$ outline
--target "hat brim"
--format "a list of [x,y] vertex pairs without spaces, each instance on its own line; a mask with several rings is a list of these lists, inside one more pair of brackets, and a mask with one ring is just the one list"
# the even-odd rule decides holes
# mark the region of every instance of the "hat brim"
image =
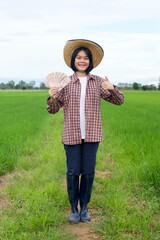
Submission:
[[71,61],[72,55],[75,50],[76,49],[80,47],[84,47],[88,48],[91,52],[93,61],[93,68],[97,67],[101,61],[103,57],[104,53],[104,52],[101,46],[98,44],[92,41],[84,39],[75,39],[67,41],[64,47],[64,53],[63,51],[64,57],[64,59],[66,63],[70,68],[71,66]]

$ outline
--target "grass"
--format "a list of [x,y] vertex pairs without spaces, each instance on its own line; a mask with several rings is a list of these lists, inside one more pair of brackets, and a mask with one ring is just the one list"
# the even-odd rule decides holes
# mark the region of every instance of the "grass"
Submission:
[[[107,179],[96,178],[95,191],[92,204],[98,208],[102,208],[103,222],[99,230],[105,235],[106,239],[159,239],[160,227],[160,216],[159,212],[160,206],[160,202],[159,198],[160,192],[160,141],[159,137],[160,133],[160,111],[159,107],[160,101],[160,96],[158,92],[124,92],[125,98],[125,103],[121,106],[106,105],[105,101],[102,104],[103,130],[104,140],[100,146],[97,167],[100,170],[108,169],[113,171],[113,178]],[[100,189],[101,197],[97,197]],[[107,151],[110,155],[106,155]]]
[[[159,148],[160,144],[160,140],[159,136],[160,132],[160,110],[159,106],[160,102],[160,96],[159,92],[145,92],[147,93],[139,92],[133,92],[131,93],[126,93],[125,96],[126,100],[122,108],[123,109],[110,108],[113,107],[109,105],[110,109],[109,110],[111,116],[104,131],[107,133],[106,137],[107,139],[111,137],[110,142],[115,141],[112,145],[114,149],[113,151],[113,158],[119,162],[125,172],[127,174],[134,179],[137,174],[137,178],[140,179],[142,185],[148,187],[154,187],[160,195],[160,192],[160,150]],[[104,112],[104,115],[107,115],[107,112]],[[107,132],[107,128],[109,131]]]
[[[7,209],[3,208],[0,219],[0,239],[6,240],[15,239],[13,240],[29,239],[33,240],[42,239],[71,239],[71,236],[62,231],[62,223],[66,222],[65,210],[68,209],[69,205],[66,191],[61,187],[65,177],[66,170],[63,146],[61,143],[61,134],[62,130],[56,131],[56,129],[60,129],[63,123],[63,110],[60,111],[58,118],[55,118],[47,113],[47,119],[46,116],[46,99],[48,94],[46,93],[36,93],[41,103],[41,107],[39,108],[32,108],[32,118],[37,117],[41,122],[34,133],[22,143],[22,149],[18,155],[14,164],[14,169],[15,173],[13,178],[9,179],[8,184],[5,189],[1,188],[0,192],[0,197],[7,193],[9,200],[13,205]],[[24,113],[33,101],[35,93],[27,93],[28,99],[29,102],[24,109]],[[31,124],[28,130],[31,133],[33,125]],[[42,113],[45,117],[38,118]],[[21,131],[22,139],[24,132]],[[43,97],[44,103],[42,104],[42,99]],[[42,112],[42,106],[45,106]],[[22,101],[24,96],[21,96]]]
[[46,107],[46,92],[0,92],[1,101],[0,106],[1,115],[0,122],[0,175],[12,170],[16,164],[18,157],[32,151],[32,148],[28,145],[33,136],[37,135],[41,126],[45,121],[48,117],[47,111],[44,111]]
[[[108,171],[112,173],[109,177],[96,176],[90,206],[97,209],[97,214],[103,218],[98,224],[91,226],[94,230],[103,234],[105,239],[126,240],[131,239],[158,240],[160,232],[160,202],[159,198],[160,192],[160,149],[159,151],[160,142],[159,138],[160,130],[159,124],[160,120],[160,97],[159,92],[130,92],[124,91],[125,103],[121,106],[117,106],[107,103],[102,100],[102,107],[101,111],[103,127],[103,140],[99,147],[97,158],[97,162],[96,169],[103,172]],[[7,193],[8,197],[12,204],[12,207],[2,210],[0,217],[0,239],[6,240],[15,239],[13,240],[62,239],[74,239],[68,233],[63,231],[63,224],[68,220],[65,214],[69,206],[67,194],[64,188],[64,183],[66,168],[64,149],[61,140],[63,121],[63,109],[56,115],[49,115],[46,110],[46,104],[47,92],[27,93],[12,93],[0,93],[2,97],[2,101],[0,107],[3,111],[5,105],[6,127],[2,127],[1,131],[7,133],[3,135],[3,142],[8,144],[8,157],[11,156],[12,161],[6,158],[7,163],[3,160],[3,167],[1,173],[9,170],[14,169],[15,173],[13,178],[9,180],[8,184],[5,189],[0,188],[0,196]],[[9,137],[11,131],[15,138]],[[5,124],[2,121],[1,126]]]

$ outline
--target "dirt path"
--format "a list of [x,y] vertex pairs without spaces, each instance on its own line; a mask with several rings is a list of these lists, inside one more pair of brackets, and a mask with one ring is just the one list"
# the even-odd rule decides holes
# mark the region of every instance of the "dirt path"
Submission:
[[[92,228],[91,226],[94,224],[96,224],[102,219],[96,214],[97,210],[90,208],[89,207],[89,212],[91,216],[91,222],[80,222],[77,224],[70,224],[69,222],[64,225],[63,229],[66,231],[67,231],[76,236],[76,240],[94,240],[96,239],[101,240],[103,239],[103,235],[95,232]],[[67,212],[67,216],[69,219],[70,212],[70,208]]]
[[91,228],[89,224],[90,223],[80,223],[75,226],[72,225],[68,223],[68,225],[66,224],[65,228],[70,232],[78,238],[75,239],[80,240],[93,240],[97,239],[99,240],[103,239],[103,236],[94,232]]
[[2,176],[0,176],[0,213],[1,213],[3,208],[5,209],[9,209],[7,208],[11,207],[11,203],[8,198],[8,196],[5,190],[5,188],[9,180],[14,177],[15,173],[13,171],[12,173],[6,174]]
[[[76,236],[76,240],[96,240],[94,239],[103,240],[104,238],[105,237],[101,234],[97,233],[92,229],[92,225],[95,225],[99,223],[102,219],[103,218],[99,216],[96,209],[90,208],[89,206],[89,213],[91,216],[91,222],[85,222],[87,223],[81,222],[80,222],[77,224],[70,224],[69,221],[63,227],[64,230],[67,231]],[[111,178],[113,173],[110,171],[96,171],[96,175],[103,178]],[[68,209],[67,214],[67,218],[69,218],[70,213],[70,209]],[[66,181],[65,179],[64,186],[67,190]],[[79,205],[78,208],[79,209],[80,209]]]

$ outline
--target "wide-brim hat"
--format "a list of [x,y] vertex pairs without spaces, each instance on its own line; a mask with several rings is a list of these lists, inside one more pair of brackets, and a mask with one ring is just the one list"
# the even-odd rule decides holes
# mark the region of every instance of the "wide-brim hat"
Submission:
[[104,55],[104,52],[101,46],[98,44],[92,41],[84,39],[72,39],[67,41],[64,47],[64,59],[66,63],[70,68],[71,66],[71,61],[72,55],[75,50],[76,49],[80,47],[84,47],[88,48],[91,52],[93,61],[93,68],[97,67],[101,61]]

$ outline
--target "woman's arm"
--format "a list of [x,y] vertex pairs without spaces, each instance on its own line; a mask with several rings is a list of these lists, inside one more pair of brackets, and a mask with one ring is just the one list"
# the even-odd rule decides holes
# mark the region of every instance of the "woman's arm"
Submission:
[[106,80],[102,82],[101,87],[101,97],[105,100],[113,104],[119,105],[123,104],[124,100],[124,98],[123,94],[119,91],[117,87],[111,84],[107,77],[105,77]]
[[52,114],[54,114],[58,112],[61,107],[63,107],[63,88],[62,90],[58,92],[58,88],[57,90],[54,88],[53,88],[49,90],[50,97],[48,97],[47,102],[47,111]]

